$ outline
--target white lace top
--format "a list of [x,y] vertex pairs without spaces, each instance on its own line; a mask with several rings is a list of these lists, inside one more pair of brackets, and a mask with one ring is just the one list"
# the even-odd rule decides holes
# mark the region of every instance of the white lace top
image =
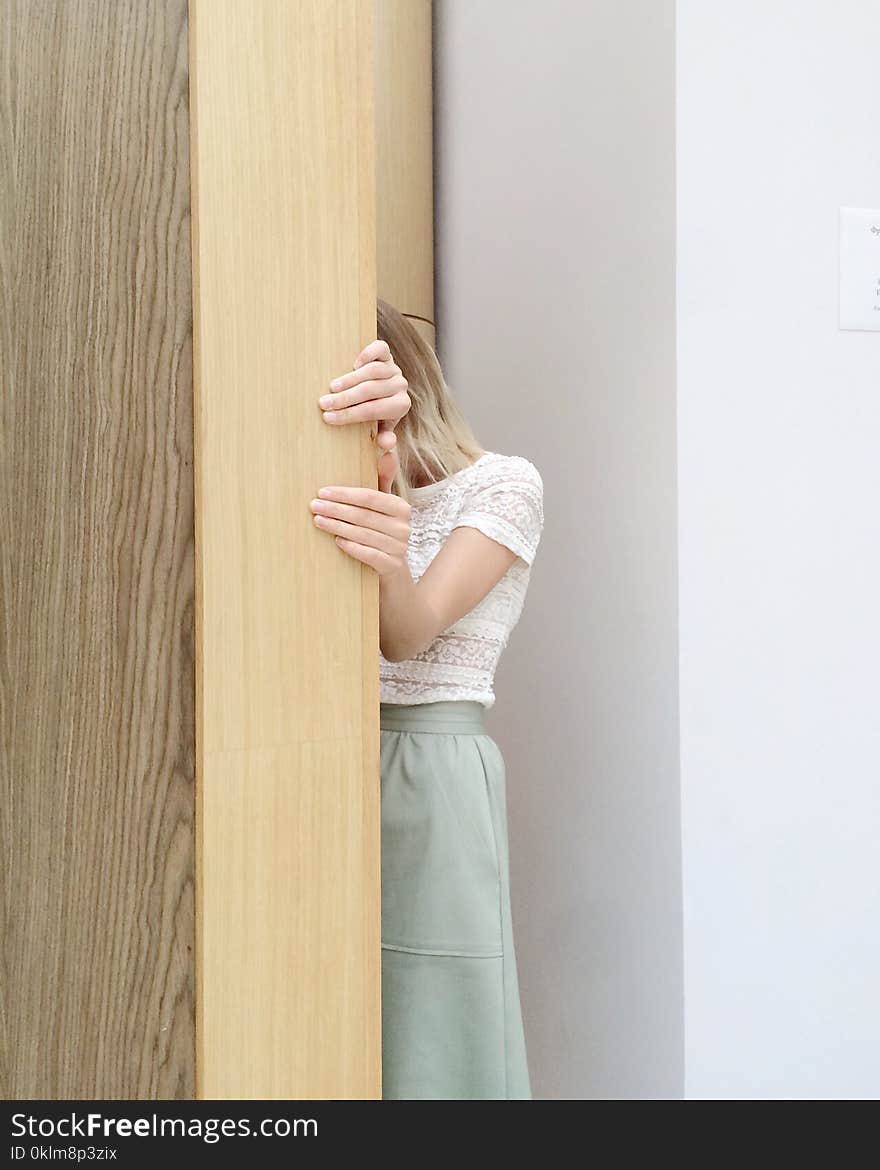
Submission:
[[494,704],[493,680],[498,660],[522,611],[532,565],[543,527],[543,481],[536,467],[525,457],[486,452],[471,465],[440,481],[411,489],[410,539],[406,556],[413,580],[417,582],[454,528],[464,526],[475,528],[519,554],[502,578],[474,609],[451,626],[414,658],[391,663],[380,653],[380,701],[405,704],[464,699],[480,701],[487,709]]

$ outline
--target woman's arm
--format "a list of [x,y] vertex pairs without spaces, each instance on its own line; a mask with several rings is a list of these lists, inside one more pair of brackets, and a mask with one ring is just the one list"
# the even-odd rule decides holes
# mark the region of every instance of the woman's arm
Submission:
[[380,604],[380,650],[388,661],[401,661],[415,656],[479,603],[501,579],[517,556],[513,551],[473,528],[461,527],[453,530],[418,582],[414,583],[406,562],[379,578]]

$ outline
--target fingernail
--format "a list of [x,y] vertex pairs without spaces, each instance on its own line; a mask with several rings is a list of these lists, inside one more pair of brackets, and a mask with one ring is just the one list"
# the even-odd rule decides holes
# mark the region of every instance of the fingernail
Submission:
[[319,397],[319,405],[323,408],[327,408],[333,405],[333,396],[329,394]]
[[335,421],[336,417],[336,413],[332,411],[325,411],[323,416],[326,421],[330,422]]
[[318,495],[320,497],[326,498],[332,496],[333,492],[333,488],[326,487],[319,490]]
[[342,380],[340,377],[330,382],[330,388],[336,390],[341,386]]

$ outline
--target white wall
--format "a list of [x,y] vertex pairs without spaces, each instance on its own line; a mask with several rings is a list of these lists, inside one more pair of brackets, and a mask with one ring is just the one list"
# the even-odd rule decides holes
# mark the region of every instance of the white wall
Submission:
[[[508,761],[515,922],[533,1081],[538,1096],[673,1096],[682,1089],[683,1042],[688,1097],[878,1097],[880,1086],[880,335],[837,330],[838,206],[880,206],[880,0],[686,0],[658,2],[436,0],[438,351],[484,445],[530,456],[545,475],[546,528],[523,618],[502,661],[490,726]],[[679,886],[679,680],[683,889]],[[682,904],[685,1017],[682,1011]]]
[[507,761],[514,922],[533,1088],[538,1097],[676,1097],[683,1091],[682,964],[678,750],[674,343],[674,34],[672,0],[435,0],[437,285],[438,353],[483,446],[532,458],[545,482],[545,527],[523,616],[501,661],[488,725]]
[[880,334],[837,331],[838,206],[880,206],[880,0],[679,0],[677,17],[678,167],[678,404],[682,772],[687,1094],[691,1097],[877,1097],[880,1093],[880,509]]

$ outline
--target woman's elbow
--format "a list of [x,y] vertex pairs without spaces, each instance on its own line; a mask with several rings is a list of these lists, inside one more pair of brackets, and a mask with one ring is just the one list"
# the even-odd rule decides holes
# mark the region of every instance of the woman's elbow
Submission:
[[383,645],[380,643],[380,650],[384,658],[389,662],[401,662],[415,657],[431,643],[416,645],[412,644],[406,645],[400,643]]

